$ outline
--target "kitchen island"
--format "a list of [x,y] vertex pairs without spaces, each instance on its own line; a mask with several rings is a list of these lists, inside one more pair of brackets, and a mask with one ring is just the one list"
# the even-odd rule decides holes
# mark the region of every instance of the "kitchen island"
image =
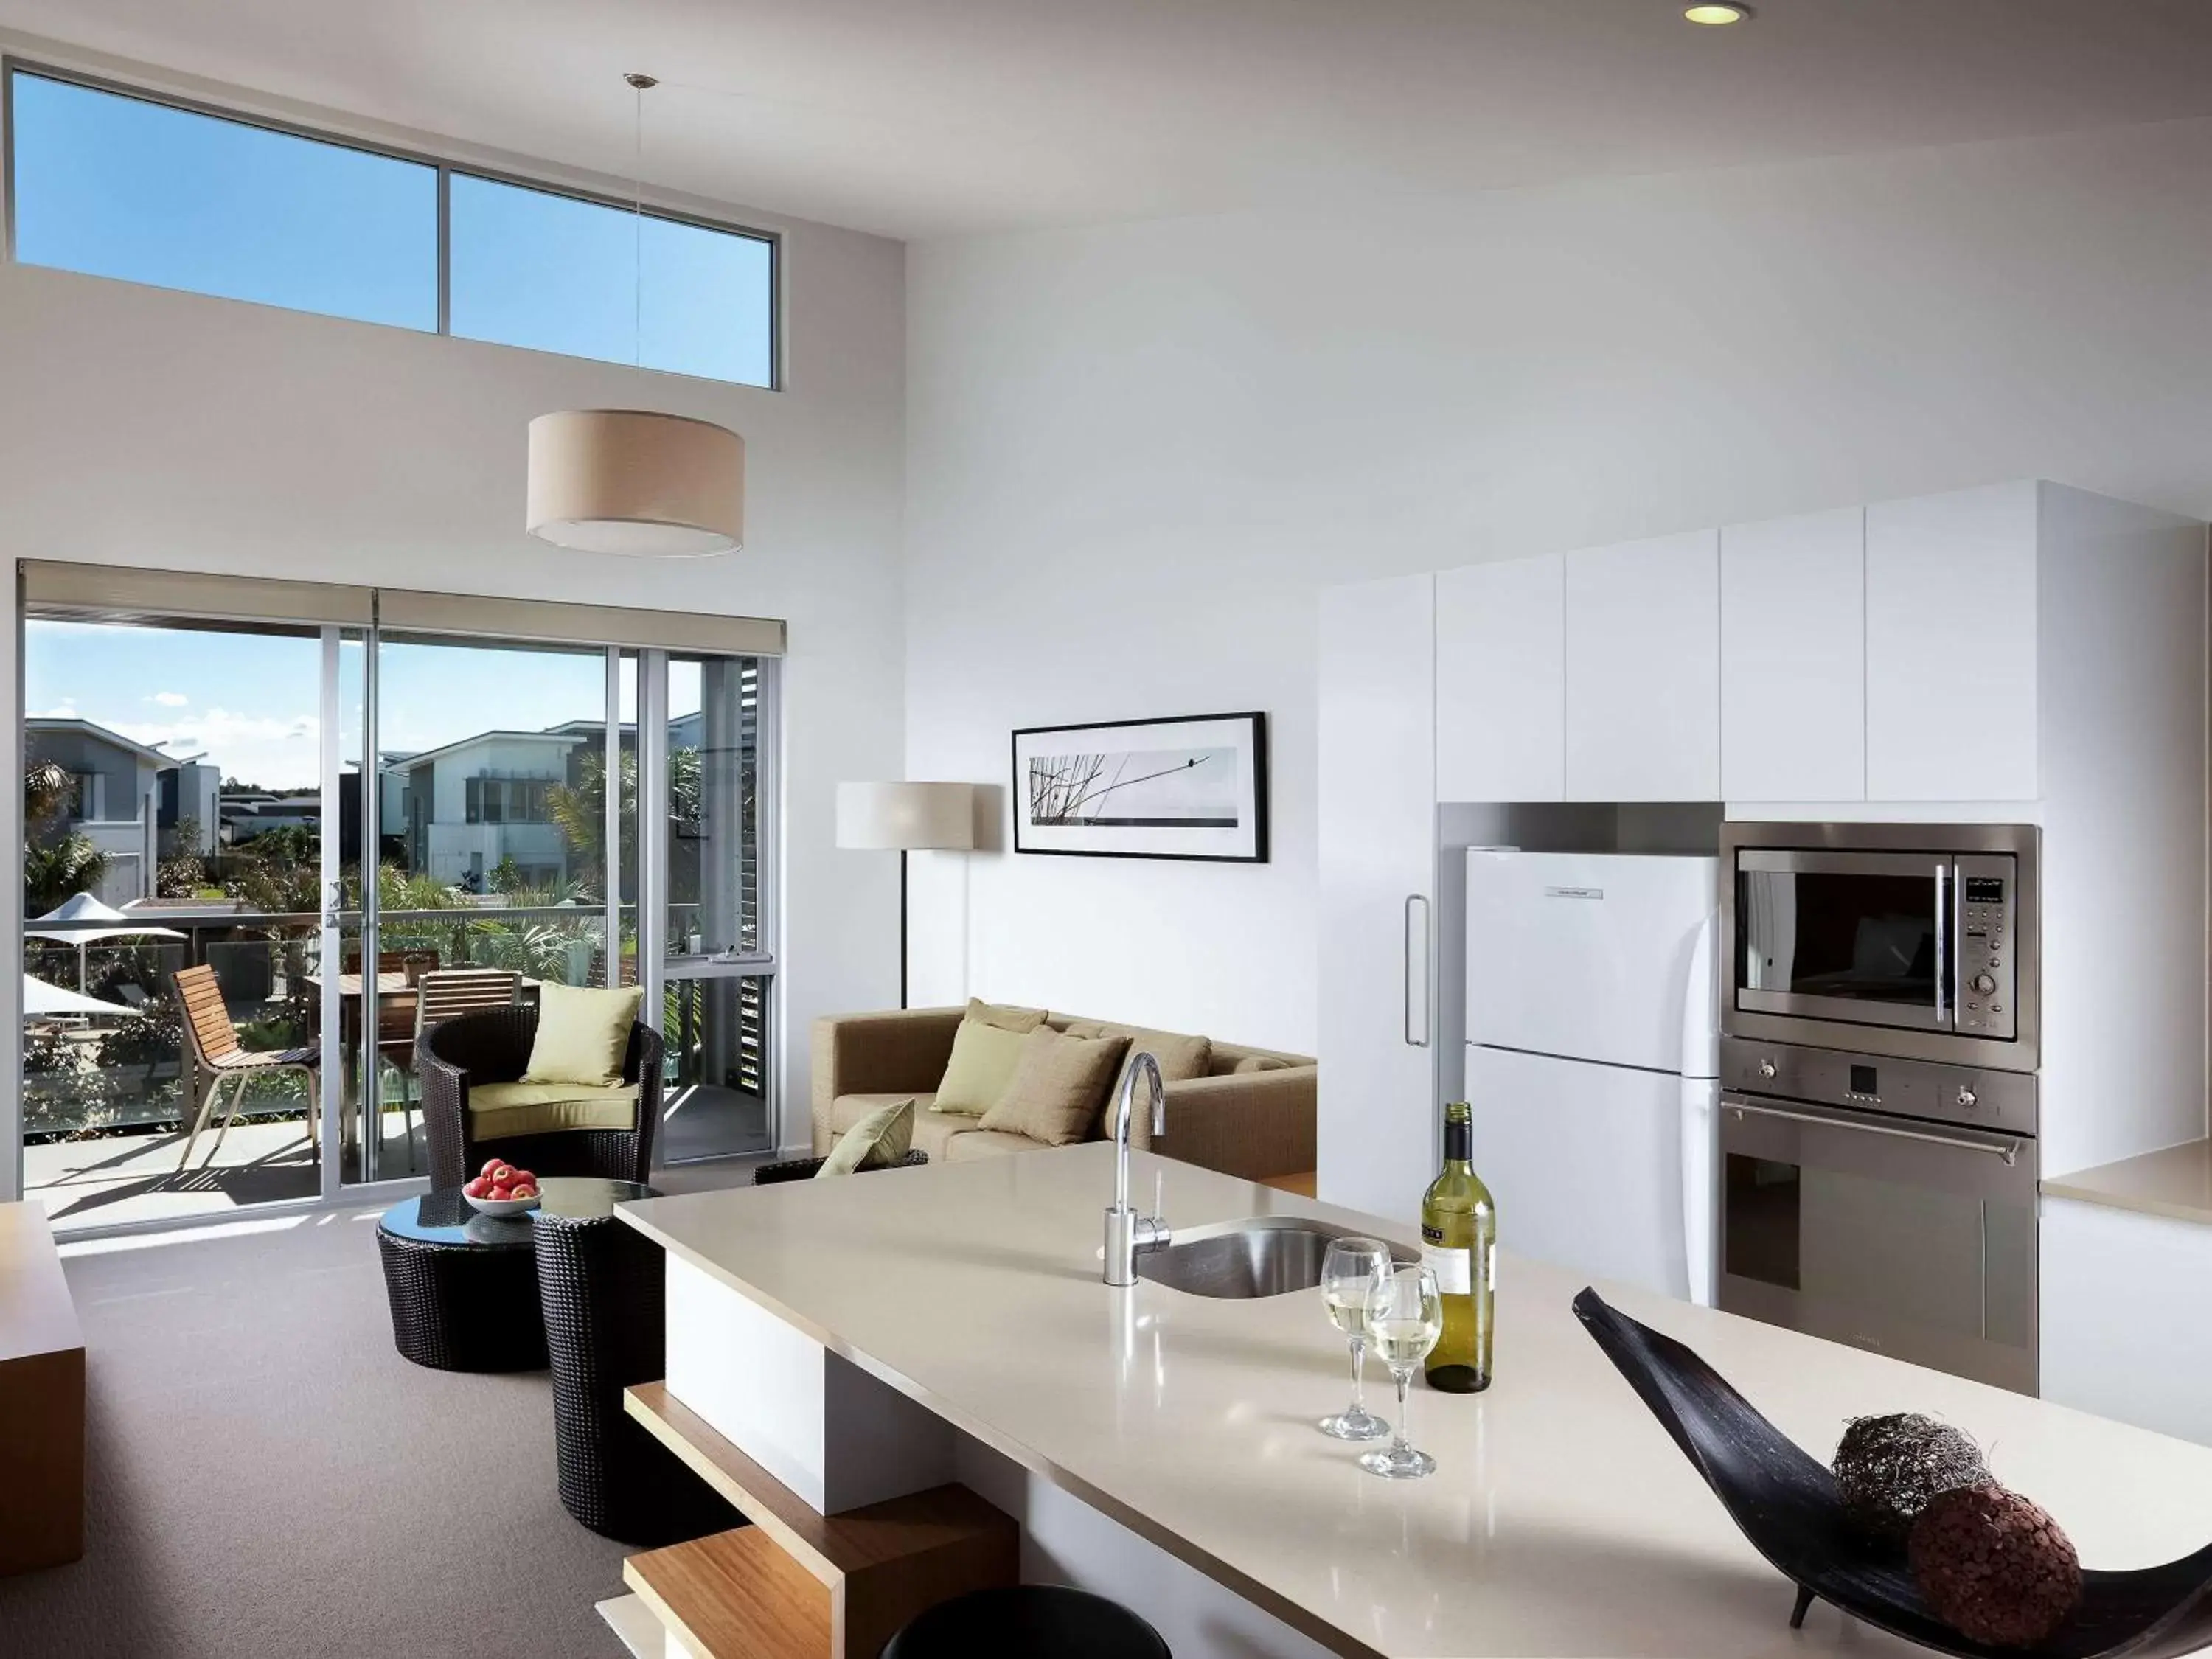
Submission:
[[[1081,1583],[1143,1613],[1182,1659],[1213,1655],[1753,1656],[1918,1651],[1820,1607],[1793,1633],[1790,1585],[1759,1559],[1570,1310],[1580,1278],[1500,1252],[1497,1383],[1477,1397],[1414,1391],[1411,1431],[1441,1466],[1426,1481],[1378,1481],[1312,1424],[1345,1400],[1346,1358],[1312,1292],[1220,1301],[1146,1282],[1117,1291],[1100,1282],[1101,1212],[1112,1191],[1112,1148],[1097,1143],[999,1159],[639,1202],[621,1214],[668,1250],[668,1394],[814,1510],[834,1515],[955,1480],[1020,1522],[1024,1578]],[[1692,1346],[1797,1442],[1824,1460],[1849,1416],[1909,1408],[1941,1414],[1981,1441],[1998,1476],[2053,1512],[2093,1567],[2130,1567],[2175,1558],[2212,1540],[2212,1451],[1975,1383],[1620,1286],[1598,1287],[1623,1310]],[[1311,1217],[1413,1243],[1413,1231],[1197,1168],[1137,1154],[1133,1188],[1178,1235],[1252,1216]],[[1388,1397],[1377,1368],[1370,1400]]]

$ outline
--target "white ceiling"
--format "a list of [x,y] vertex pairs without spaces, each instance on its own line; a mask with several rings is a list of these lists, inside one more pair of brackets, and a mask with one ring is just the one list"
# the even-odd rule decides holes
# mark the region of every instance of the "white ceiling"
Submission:
[[2212,114],[2212,0],[1760,0],[1755,21],[1721,30],[1685,24],[1675,0],[0,0],[0,25],[434,135],[614,175],[629,173],[631,108],[621,71],[643,69],[668,83],[647,97],[645,177],[668,190],[907,237],[1295,204],[1319,207],[1389,192],[1459,191],[1588,177],[1693,169]]

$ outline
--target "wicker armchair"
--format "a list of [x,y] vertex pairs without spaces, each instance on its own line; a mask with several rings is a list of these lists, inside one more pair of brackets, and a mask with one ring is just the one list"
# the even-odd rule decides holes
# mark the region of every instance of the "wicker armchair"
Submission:
[[[811,1179],[826,1161],[825,1157],[775,1162],[757,1166],[753,1173],[752,1185]],[[921,1166],[929,1163],[927,1154],[920,1149],[914,1149],[895,1163],[881,1165],[865,1166],[854,1173],[865,1173],[881,1169]]]
[[634,1024],[621,1074],[623,1083],[639,1085],[639,1113],[632,1127],[623,1130],[578,1129],[478,1142],[473,1134],[467,1099],[471,1085],[520,1080],[534,1042],[538,1013],[535,1006],[519,1006],[459,1015],[424,1031],[417,1041],[416,1059],[434,1189],[464,1185],[487,1155],[496,1154],[541,1175],[577,1175],[643,1182],[649,1179],[653,1133],[660,1116],[664,1047],[659,1034]]

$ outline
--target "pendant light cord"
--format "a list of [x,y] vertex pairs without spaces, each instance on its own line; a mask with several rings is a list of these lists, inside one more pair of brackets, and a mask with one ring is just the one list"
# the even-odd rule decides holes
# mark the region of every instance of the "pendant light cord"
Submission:
[[633,212],[634,222],[634,309],[633,329],[634,365],[641,368],[642,350],[642,113],[645,92],[659,83],[654,77],[633,71],[623,77],[634,92]]

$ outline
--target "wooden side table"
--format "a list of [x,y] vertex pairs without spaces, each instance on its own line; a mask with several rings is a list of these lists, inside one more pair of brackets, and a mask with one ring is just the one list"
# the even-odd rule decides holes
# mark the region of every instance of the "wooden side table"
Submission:
[[74,1562],[83,1555],[85,1466],[85,1349],[79,1322],[43,1206],[33,1202],[0,1203],[0,1576]]

